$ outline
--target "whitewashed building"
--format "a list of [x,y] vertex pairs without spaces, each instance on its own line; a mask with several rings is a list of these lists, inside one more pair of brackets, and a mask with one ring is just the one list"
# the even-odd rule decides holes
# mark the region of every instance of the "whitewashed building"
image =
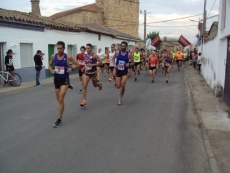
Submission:
[[[210,86],[213,90],[216,96],[223,96],[224,101],[230,106],[230,16],[230,0],[219,0],[220,7],[219,8],[219,14],[218,21],[214,21],[211,26],[208,32],[208,37],[203,45],[202,75],[203,75],[206,81]],[[201,53],[201,44],[198,48]]]
[[52,54],[56,52],[56,48],[55,46],[58,41],[64,41],[66,45],[66,49],[65,52],[75,57],[81,46],[85,46],[87,43],[91,43],[94,47],[94,52],[97,52],[97,48],[109,49],[112,43],[119,44],[123,41],[127,41],[130,47],[135,46],[136,42],[140,39],[94,23],[82,25],[78,25],[59,20],[41,16],[30,13],[24,13],[24,12],[1,9],[0,10],[0,71],[4,70],[5,67],[4,62],[4,58],[8,49],[12,49],[14,53],[13,56],[13,61],[16,72],[20,74],[23,82],[35,80],[34,62],[33,58],[37,50],[41,50],[45,54],[43,62],[44,68],[41,74],[41,78],[45,78],[51,76],[48,70],[48,63]]

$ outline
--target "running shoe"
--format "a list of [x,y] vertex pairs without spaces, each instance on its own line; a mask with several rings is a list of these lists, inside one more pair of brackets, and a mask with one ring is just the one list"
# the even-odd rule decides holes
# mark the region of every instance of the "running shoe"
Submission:
[[61,124],[61,120],[59,118],[53,125],[53,127],[58,128]]
[[166,80],[166,83],[168,83],[168,80]]
[[120,98],[118,101],[118,105],[122,105],[122,100]]
[[71,86],[69,83],[68,88],[73,89],[72,84]]
[[109,78],[109,81],[112,81],[112,78]]
[[152,80],[152,83],[154,83],[154,80]]
[[135,78],[135,81],[137,81],[137,78]]
[[103,83],[99,82],[100,86],[99,87],[99,91],[102,90],[102,84]]
[[84,107],[87,106],[86,101],[82,101],[80,105],[80,106]]
[[82,89],[80,89],[79,94],[82,94]]

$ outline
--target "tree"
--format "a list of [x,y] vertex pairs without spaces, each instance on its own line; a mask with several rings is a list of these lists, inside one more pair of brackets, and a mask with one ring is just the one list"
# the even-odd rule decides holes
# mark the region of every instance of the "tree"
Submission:
[[159,34],[159,31],[154,31],[150,32],[148,35],[147,33],[147,38],[150,38],[152,40],[156,38]]

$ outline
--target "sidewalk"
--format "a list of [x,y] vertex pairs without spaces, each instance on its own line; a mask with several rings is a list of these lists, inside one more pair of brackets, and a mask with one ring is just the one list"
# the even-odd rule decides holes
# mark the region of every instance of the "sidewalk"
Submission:
[[[21,83],[21,85],[17,87],[9,86],[10,85],[2,86],[1,84],[0,89],[0,94],[14,91],[19,90],[25,89],[28,88],[35,87],[35,82],[36,84],[35,80],[30,82]],[[49,77],[49,78],[42,79],[40,80],[41,84],[43,84],[44,85],[53,83],[53,77]],[[76,78],[78,78],[78,74],[71,74],[69,78],[71,79]],[[71,80],[70,81],[71,83]]]
[[213,172],[228,173],[230,172],[230,120],[228,117],[228,113],[229,109],[226,105],[221,99],[214,96],[213,92],[206,82],[203,77],[197,76],[197,72],[192,66],[188,66],[186,72],[187,78],[191,92],[194,102],[194,109],[195,113],[197,113],[199,121],[199,126],[202,130],[203,133],[205,146],[208,154]]

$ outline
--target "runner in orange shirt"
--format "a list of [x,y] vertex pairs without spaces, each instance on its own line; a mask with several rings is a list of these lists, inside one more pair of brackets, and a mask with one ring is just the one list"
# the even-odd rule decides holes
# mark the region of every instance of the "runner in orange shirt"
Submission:
[[175,55],[176,62],[177,62],[178,70],[179,72],[182,64],[183,56],[184,55],[180,52],[182,51],[178,51]]
[[152,83],[154,83],[154,76],[155,78],[156,69],[158,69],[159,64],[159,60],[158,56],[157,56],[155,51],[152,51],[149,57],[148,62],[149,69],[149,73],[152,79]]

